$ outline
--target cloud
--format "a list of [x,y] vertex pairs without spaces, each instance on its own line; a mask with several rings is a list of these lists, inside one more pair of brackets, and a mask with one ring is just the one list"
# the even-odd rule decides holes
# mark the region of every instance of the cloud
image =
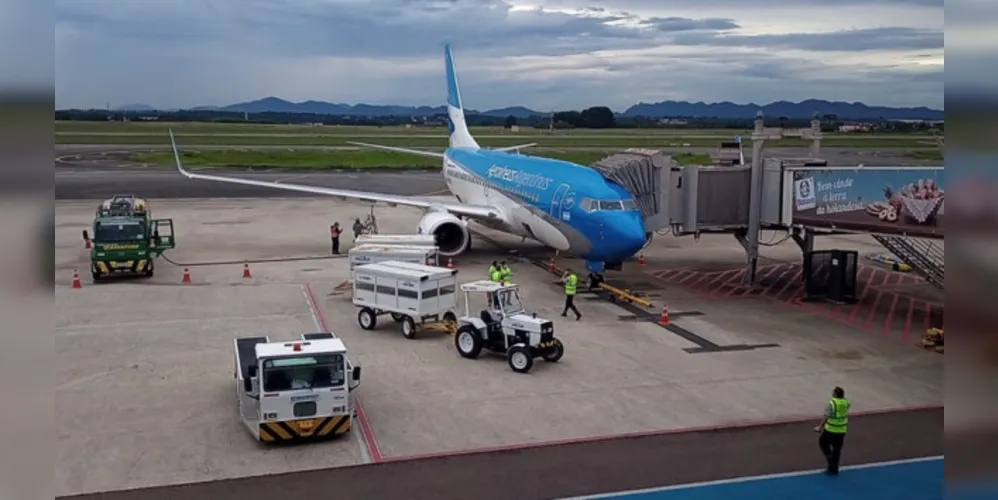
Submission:
[[[274,95],[294,100],[415,104],[437,104],[442,95],[442,44],[453,43],[468,105],[480,109],[512,105],[578,107],[604,103],[620,109],[640,100],[659,101],[682,95],[685,100],[777,101],[787,95],[880,103],[942,105],[942,86],[926,75],[941,73],[942,65],[929,63],[942,57],[942,2],[891,0],[824,2],[805,0],[788,4],[764,0],[700,0],[692,10],[690,2],[618,0],[167,0],[144,3],[119,0],[56,0],[56,106],[103,106],[103,102],[142,102],[163,107],[229,103]],[[762,10],[776,21],[763,22]],[[860,8],[867,16],[851,15]]]

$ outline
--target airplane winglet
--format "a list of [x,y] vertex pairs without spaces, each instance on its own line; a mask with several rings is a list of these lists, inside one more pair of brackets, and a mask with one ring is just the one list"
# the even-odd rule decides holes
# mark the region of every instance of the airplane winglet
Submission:
[[191,174],[183,168],[178,149],[176,143],[172,128],[168,129],[175,160],[176,165],[179,172],[186,177],[191,178]]

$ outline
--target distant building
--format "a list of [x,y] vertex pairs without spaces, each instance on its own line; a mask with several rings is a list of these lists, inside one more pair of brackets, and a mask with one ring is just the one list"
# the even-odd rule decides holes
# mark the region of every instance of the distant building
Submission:
[[656,122],[660,125],[677,125],[684,126],[689,124],[689,121],[685,119],[675,118],[664,118],[660,119]]
[[873,129],[873,125],[868,123],[859,123],[855,124],[843,124],[838,127],[838,131],[842,133],[847,133],[868,132]]

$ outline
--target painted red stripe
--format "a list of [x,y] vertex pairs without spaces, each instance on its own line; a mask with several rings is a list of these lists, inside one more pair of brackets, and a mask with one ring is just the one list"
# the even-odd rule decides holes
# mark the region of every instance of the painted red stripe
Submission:
[[[873,319],[876,315],[877,311],[877,307],[884,293],[883,290],[878,289],[874,302],[866,319],[864,323],[864,327],[869,327],[872,323]],[[890,273],[884,272],[885,276],[883,281],[880,286],[884,286],[887,284],[891,277]]]
[[909,342],[910,338],[912,324],[915,308],[916,306],[915,299],[910,297],[908,300],[908,308],[904,328],[902,332],[902,341],[906,343]]
[[[800,279],[802,278],[803,274],[803,268],[800,268],[795,274],[793,278],[787,282],[784,286],[776,296],[777,299],[782,296],[791,286],[795,286],[795,290],[800,291],[801,289]],[[787,299],[784,299],[784,302],[788,303],[792,303],[796,297],[794,293],[791,293]]]
[[[368,451],[372,459],[376,463],[384,462],[384,458],[372,427],[365,413],[359,396],[355,396],[355,401],[357,408],[357,420],[360,425],[362,434],[367,445]],[[322,309],[320,308],[310,284],[306,283],[304,286],[310,308],[315,316],[320,327],[326,332],[331,332],[328,326]]]
[[893,298],[888,310],[887,315],[884,321],[883,326],[883,335],[889,336],[892,328],[895,313],[900,297],[898,294],[892,294]]
[[769,286],[761,292],[760,296],[769,296],[771,292],[776,285],[782,281],[784,277],[794,269],[793,266],[784,264],[780,266],[783,270],[773,281]]

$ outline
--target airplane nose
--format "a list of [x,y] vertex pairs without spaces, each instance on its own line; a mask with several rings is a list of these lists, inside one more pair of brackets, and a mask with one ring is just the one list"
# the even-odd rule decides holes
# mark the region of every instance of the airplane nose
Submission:
[[612,224],[615,242],[615,246],[619,253],[625,258],[629,257],[639,252],[646,242],[646,231],[644,223],[639,214],[620,214]]

